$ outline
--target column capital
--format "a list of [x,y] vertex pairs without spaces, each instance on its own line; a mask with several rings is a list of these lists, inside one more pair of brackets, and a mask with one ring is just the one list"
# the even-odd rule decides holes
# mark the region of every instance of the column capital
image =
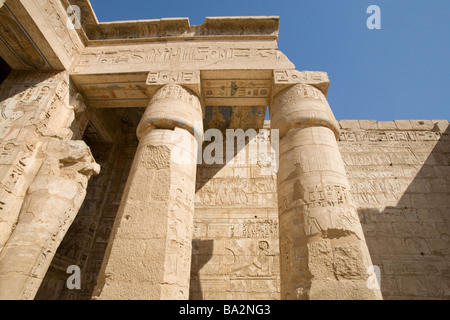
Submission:
[[326,97],[330,81],[327,72],[317,71],[301,71],[290,69],[282,69],[280,70],[274,70],[273,73],[274,85],[273,92],[273,96],[275,96],[280,92],[285,89],[296,84],[307,84],[315,87],[319,89]]
[[274,96],[272,103],[269,108],[272,127],[280,130],[280,138],[282,138],[290,129],[317,126],[329,127],[334,133],[337,139],[339,136],[339,125],[334,116],[328,103],[324,93],[317,86],[324,82],[317,81],[315,85],[304,83],[299,83],[289,86]]
[[162,70],[164,71],[149,72],[146,82],[147,87],[147,91],[151,97],[160,89],[164,86],[169,84],[180,85],[196,94],[199,97],[201,97],[201,91],[200,70]]
[[200,144],[202,142],[203,130],[203,112],[201,103],[197,95],[188,89],[178,84],[171,83],[163,86],[154,94],[137,128],[137,133],[138,139],[153,129],[175,129],[176,127],[184,129],[191,133]]

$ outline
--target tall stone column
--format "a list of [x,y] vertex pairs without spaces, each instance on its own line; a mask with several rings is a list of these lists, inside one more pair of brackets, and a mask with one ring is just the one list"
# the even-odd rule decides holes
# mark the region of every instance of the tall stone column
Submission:
[[140,140],[120,205],[94,295],[99,299],[188,299],[189,291],[196,169],[198,145],[201,141],[203,127],[202,122],[202,111],[199,99],[192,93],[179,85],[169,83],[157,91],[146,110],[136,132]]
[[0,87],[0,259],[0,299],[33,299],[61,241],[76,215],[84,198],[88,181],[91,175],[99,172],[99,167],[95,162],[89,149],[83,141],[69,140],[73,138],[81,138],[87,119],[79,121],[83,105],[70,82],[67,72],[23,72],[13,71]]
[[276,95],[270,108],[272,129],[279,129],[280,143],[278,181],[279,223],[280,227],[281,293],[283,299],[381,299],[381,292],[376,289],[369,289],[367,282],[369,275],[367,271],[371,261],[351,192],[343,162],[336,140],[339,128],[325,97],[326,90],[313,81],[309,83],[305,79],[312,78],[298,73],[296,78],[299,83],[284,89]]
[[94,174],[99,174],[99,166],[95,162],[89,149],[83,141],[51,139],[44,149],[45,158],[34,180],[29,187],[21,208],[16,226],[0,254],[0,300],[9,299],[33,299],[36,294],[60,243],[77,214],[85,197],[88,180]]

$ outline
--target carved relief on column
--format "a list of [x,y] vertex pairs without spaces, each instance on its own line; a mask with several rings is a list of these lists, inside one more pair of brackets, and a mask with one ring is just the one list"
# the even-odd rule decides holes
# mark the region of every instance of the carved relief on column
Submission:
[[371,261],[351,192],[341,155],[337,145],[336,138],[339,133],[338,125],[322,91],[310,84],[298,83],[283,90],[276,95],[270,108],[272,128],[280,130],[280,144],[278,182],[278,193],[280,236],[281,280],[282,299],[381,299],[380,291],[369,289],[366,282],[368,278],[367,268],[371,265]]
[[170,84],[159,89],[152,99],[143,116],[137,130],[140,141],[127,182],[110,239],[94,295],[101,299],[188,299],[189,289],[196,170],[197,144],[201,143],[202,123],[202,112],[200,102],[196,96],[179,85]]
[[[291,128],[302,128],[312,126],[321,126],[330,128],[338,139],[339,133],[339,125],[334,117],[325,95],[327,91],[329,81],[326,73],[320,72],[300,72],[293,70],[288,70],[284,76],[280,78],[280,73],[274,72],[275,86],[275,92],[278,92],[274,99],[273,103],[277,104],[278,108],[270,108],[271,127],[280,129],[280,137],[284,136]],[[282,88],[282,94],[279,93]]]
[[63,140],[52,138],[46,145],[43,150],[45,157],[37,175],[29,187],[18,218],[17,224],[0,255],[0,299],[33,299],[60,243],[74,219],[84,199],[89,178],[94,174],[99,174],[99,166],[94,160],[89,149],[83,141]]
[[188,131],[197,139],[201,139],[203,132],[203,113],[200,101],[194,93],[177,84],[167,84],[156,92],[144,114],[137,129],[137,135],[140,139],[145,133],[154,128],[161,129],[173,129],[177,127]]
[[[44,142],[41,140],[44,132],[50,133],[48,129],[50,120],[56,111],[64,109],[63,104],[64,97],[67,93],[69,88],[68,76],[64,73],[36,72],[12,72],[0,87],[0,252],[6,242],[16,222],[25,193],[41,163],[37,156]],[[51,135],[56,134],[52,131]]]
[[[64,72],[13,72],[0,87],[0,276],[0,297],[6,299],[33,298],[51,261],[51,257],[80,207],[87,181],[91,174],[99,170],[92,158],[88,147],[81,141],[68,141],[75,135],[71,127],[78,121],[75,113],[79,108],[74,104],[75,90],[71,87],[68,74]],[[71,183],[81,189],[77,193],[80,200],[65,198],[54,192],[50,194],[45,190],[63,186]],[[48,248],[49,252],[42,252],[47,258],[42,260],[38,253],[37,248]],[[79,126],[76,135],[78,139],[83,131]],[[43,230],[43,221],[47,222],[48,230]],[[54,150],[57,144],[61,145],[58,152]],[[58,230],[52,223],[58,225]],[[55,241],[49,246],[49,241]],[[59,225],[62,220],[65,224]]]

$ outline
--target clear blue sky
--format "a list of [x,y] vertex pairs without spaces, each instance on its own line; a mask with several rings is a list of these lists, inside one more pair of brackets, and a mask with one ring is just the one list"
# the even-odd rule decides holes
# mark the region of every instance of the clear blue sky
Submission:
[[[173,0],[169,1],[137,0],[90,0],[100,22],[121,20],[152,19],[168,17],[189,17],[191,25],[201,24],[207,16],[216,16],[279,15],[280,19],[279,48],[296,66],[297,70],[315,70],[328,72],[331,80],[328,100],[337,119],[371,119],[376,120],[413,119],[450,119],[450,0],[250,0]],[[369,30],[365,25],[370,14],[366,13],[367,7],[374,4],[381,8],[381,30]]]

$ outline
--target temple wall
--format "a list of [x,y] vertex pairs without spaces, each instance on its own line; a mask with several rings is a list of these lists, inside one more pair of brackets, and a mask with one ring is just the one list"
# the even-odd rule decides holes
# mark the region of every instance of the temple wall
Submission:
[[[296,70],[294,65],[278,48],[279,17],[207,17],[202,25],[191,26],[188,18],[99,23],[88,0],[40,0],[0,1],[0,70],[6,74],[0,76],[0,299],[381,299],[388,299],[449,299],[450,189],[450,131],[447,120],[404,120],[398,121],[344,120],[337,122],[326,99],[330,81],[326,72]],[[81,289],[73,289],[68,285],[69,267],[80,267]],[[244,141],[228,135],[229,131],[262,128]],[[380,273],[381,291],[376,285],[372,271]],[[208,128],[222,134],[213,138],[206,134]],[[272,122],[264,121],[267,105]],[[201,150],[203,162],[195,163]]]
[[363,121],[341,121],[341,133],[339,145],[344,161],[373,263],[381,268],[381,288],[384,299],[448,299],[450,294],[449,286],[450,238],[450,132],[447,128],[447,121],[403,121],[385,122]]
[[[129,135],[130,139],[123,139],[127,142],[119,141],[116,145],[108,144],[97,144],[91,145],[94,157],[104,169],[104,173],[94,178],[87,191],[86,198],[65,238],[61,243],[35,299],[44,300],[50,299],[75,300],[90,300],[96,284],[99,271],[102,263],[112,227],[116,216],[133,158],[136,146],[133,136]],[[69,275],[66,268],[71,265],[76,265],[80,267],[81,277],[81,290],[71,290],[67,288],[66,281]]]
[[[104,142],[97,129],[91,124],[87,129],[83,137],[90,147],[97,162],[101,165],[103,169],[101,174],[93,178],[87,190],[86,197],[72,225],[60,245],[51,264],[42,284],[35,299],[42,300],[91,300],[112,228],[122,196],[137,146],[137,139],[134,132],[130,133],[124,125],[121,129],[120,134],[114,143]],[[66,269],[71,265],[80,266],[81,280],[81,290],[76,290],[67,289],[66,282],[69,276]]]
[[[267,161],[264,166],[260,161],[252,161],[249,149],[251,144],[247,143],[244,149],[235,150],[236,155],[233,160],[223,164],[202,164],[198,165],[195,205],[190,294],[190,299],[280,299],[279,278],[279,255],[276,177]],[[264,148],[264,143],[258,145]],[[239,157],[243,160],[240,164]]]
[[[401,121],[385,122],[340,120],[341,134],[338,142],[373,263],[381,268],[381,288],[384,299],[447,299],[450,293],[447,282],[449,270],[450,202],[450,139],[446,121]],[[228,163],[223,165],[209,165],[203,164],[198,166],[190,299],[280,299],[277,198],[276,193],[276,176],[268,175],[259,164],[249,164],[248,159],[245,164]],[[310,190],[312,196],[328,202],[326,190]],[[248,152],[248,146],[240,152]]]

